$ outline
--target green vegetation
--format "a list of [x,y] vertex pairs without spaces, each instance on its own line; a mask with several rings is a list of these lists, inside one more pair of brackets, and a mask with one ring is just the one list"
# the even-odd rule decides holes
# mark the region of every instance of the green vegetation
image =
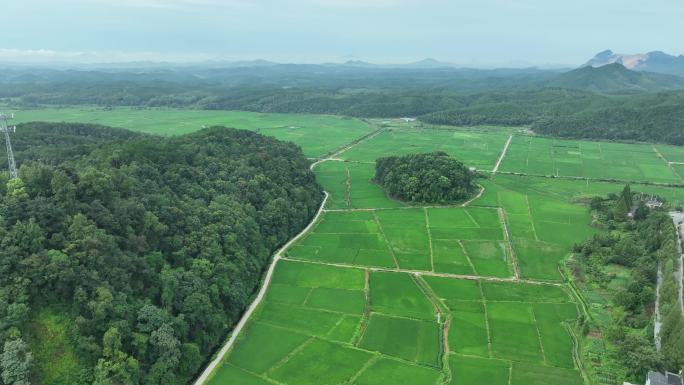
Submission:
[[[163,136],[181,135],[198,131],[205,127],[220,126],[239,128],[253,131],[285,141],[290,141],[300,146],[307,157],[321,157],[371,132],[371,127],[362,120],[322,115],[258,113],[241,111],[208,111],[184,109],[152,108],[147,109],[119,107],[115,108],[89,107],[46,108],[10,111],[4,112],[16,112],[17,122],[64,122],[96,124]],[[18,132],[24,129],[20,127]]]
[[571,177],[638,182],[652,182],[681,185],[684,181],[664,160],[659,158],[652,145],[640,144],[625,144],[609,142],[592,142],[516,136],[513,141],[501,166],[501,171],[537,175]]
[[[676,282],[670,278],[663,283],[663,355],[653,355],[650,338],[655,262],[661,261],[666,278],[677,268],[666,249],[672,225],[668,218],[644,211],[640,193],[654,194],[673,205],[684,203],[679,161],[684,163],[684,151],[675,146],[556,140],[529,136],[505,128],[449,129],[377,120],[367,125],[361,121],[324,117],[181,110],[173,117],[202,125],[204,119],[234,119],[234,125],[300,143],[308,156],[319,157],[369,134],[371,125],[383,129],[314,168],[317,179],[330,194],[326,209],[311,230],[284,252],[263,299],[208,384],[285,385],[414,383],[430,385],[513,384],[583,384],[583,375],[591,381],[622,380],[630,369],[681,366],[681,317],[677,317]],[[215,128],[188,135],[164,138],[78,124],[27,124],[14,136],[23,181],[1,182],[3,243],[8,262],[0,296],[1,363],[12,376],[6,383],[32,375],[46,385],[66,383],[104,383],[114,377],[124,384],[179,384],[189,382],[247,305],[272,251],[307,224],[322,198],[302,153],[293,146],[245,132]],[[481,170],[493,169],[510,134],[514,137],[497,173],[478,181],[484,188],[482,196],[462,207],[423,207],[394,200],[372,181],[377,158],[441,151]],[[119,109],[97,111],[86,108],[83,116],[142,118],[146,111]],[[152,110],[146,131],[162,126],[163,110]],[[30,242],[37,230],[46,234],[38,246]],[[637,181],[626,190],[617,180]],[[305,128],[301,137],[290,126]],[[637,221],[626,220],[632,211]]]
[[438,323],[411,319],[388,316],[381,314],[373,313],[370,318],[368,327],[359,346],[370,351],[376,351],[387,355],[430,366],[439,367],[440,357],[440,332]]
[[32,319],[27,330],[27,337],[34,360],[36,376],[47,384],[74,384],[80,381],[80,377],[87,374],[88,365],[78,355],[68,335],[71,320],[68,314],[60,309],[44,308]]
[[391,208],[405,206],[402,202],[388,198],[384,190],[376,184],[370,182],[373,178],[375,172],[373,163],[338,162],[330,161],[317,165],[315,171],[317,180],[330,195],[327,204],[328,209],[354,209],[377,208]]
[[680,145],[684,143],[684,135],[680,129],[684,116],[681,108],[684,92],[664,90],[682,89],[682,81],[676,77],[629,71],[617,64],[598,69],[584,68],[562,74],[532,69],[479,71],[468,69],[390,69],[344,66],[274,65],[251,68],[160,70],[140,72],[118,70],[113,73],[94,71],[57,71],[33,69],[29,72],[6,70],[0,79],[3,84],[0,99],[22,108],[71,105],[124,106],[140,108],[185,108],[201,110],[239,110],[266,113],[332,114],[362,117],[385,117],[419,116],[426,123],[464,126],[494,125],[530,127],[540,134],[579,138],[654,141]]
[[457,356],[455,355],[450,357],[450,364],[452,373],[452,379],[449,385],[481,384],[502,385],[508,385],[510,373],[510,362],[498,360],[494,360],[463,356]]
[[407,208],[367,211],[327,211],[310,233],[287,251],[287,255],[294,259],[362,266],[397,267],[404,269],[430,271],[465,275],[478,273],[484,276],[508,277],[512,275],[510,252],[511,248],[505,237],[498,211],[490,208]]
[[396,384],[401,383],[409,379],[417,384],[435,384],[441,375],[439,371],[421,366],[407,364],[402,362],[388,359],[380,359],[361,374],[355,383],[357,385],[384,385],[390,383]]
[[441,151],[459,159],[466,165],[481,170],[491,170],[494,166],[504,147],[510,130],[494,127],[484,127],[476,129],[438,129],[414,127],[410,125],[396,125],[391,122],[379,121],[380,125],[389,126],[370,140],[365,141],[344,152],[339,156],[343,159],[356,162],[372,162],[381,157],[394,156]]
[[[315,213],[323,197],[306,160],[298,147],[246,131],[216,127],[169,139],[128,134],[120,130],[72,124],[29,124],[16,135],[20,179],[8,181],[7,173],[0,174],[0,240],[2,247],[0,271],[0,341],[4,384],[22,384],[34,363],[36,382],[51,384],[110,384],[112,379],[122,384],[172,384],[188,382],[242,313],[273,251],[302,229]],[[327,294],[323,291],[310,299],[314,304]],[[344,306],[354,306],[352,294]]]
[[660,142],[678,145],[684,144],[684,134],[678,128],[684,120],[683,112],[679,107],[684,99],[684,93],[680,92],[643,93],[627,96],[612,96],[599,95],[589,92],[555,88],[475,94],[464,97],[458,107],[444,110],[438,109],[421,117],[422,121],[433,124],[463,126],[486,125],[527,126],[539,134],[572,138],[619,140],[628,141]]
[[[664,357],[657,353],[653,341],[652,309],[655,298],[655,289],[658,264],[671,264],[677,255],[673,221],[662,209],[651,210],[626,186],[620,195],[613,194],[605,198],[595,197],[591,203],[596,223],[607,230],[575,247],[575,257],[568,263],[574,280],[589,302],[590,317],[582,327],[587,336],[585,357],[599,365],[592,366],[596,376],[609,379],[626,378],[636,381],[642,378],[647,370],[658,369],[678,370],[683,358],[681,350],[663,351]],[[631,219],[625,211],[631,212]],[[679,358],[668,355],[677,354]]]
[[400,157],[384,157],[376,160],[374,181],[384,188],[388,192],[389,196],[413,203],[435,203],[444,204],[464,200],[472,195],[476,189],[474,181],[476,175],[459,161],[442,152],[423,154],[413,154]]

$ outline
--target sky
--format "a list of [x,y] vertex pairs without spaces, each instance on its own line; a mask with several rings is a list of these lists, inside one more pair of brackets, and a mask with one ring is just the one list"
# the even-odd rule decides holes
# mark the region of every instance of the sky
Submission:
[[190,62],[210,60],[243,60],[264,59],[281,62],[300,63],[338,62],[360,60],[378,63],[404,63],[430,58],[462,65],[476,67],[570,66],[582,64],[599,51],[610,49],[620,53],[637,53],[660,50],[673,54],[684,54],[684,0],[293,0],[22,0],[3,2],[3,32],[0,36],[0,62],[71,62],[90,63],[144,61]]

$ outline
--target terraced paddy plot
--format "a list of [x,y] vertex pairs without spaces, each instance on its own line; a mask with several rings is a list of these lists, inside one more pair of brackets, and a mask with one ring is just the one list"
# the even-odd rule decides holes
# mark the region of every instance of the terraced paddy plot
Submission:
[[303,262],[280,261],[276,269],[266,298],[223,363],[210,380],[210,384],[271,384],[275,382],[288,385],[353,383],[358,384],[383,384],[382,379],[408,376],[421,384],[435,384],[441,373],[442,336],[441,327],[435,320],[435,308],[410,274],[373,272],[366,280],[366,272],[360,269],[335,267]]
[[667,161],[672,162],[684,163],[684,147],[680,146],[662,145],[659,144],[654,146],[658,151]]
[[[509,215],[513,213],[518,213],[525,208],[518,205],[505,203],[508,197],[519,195],[523,201],[525,196],[536,196],[566,206],[574,206],[582,210],[581,201],[589,199],[594,196],[604,196],[610,193],[619,193],[625,184],[612,183],[589,180],[576,180],[540,177],[536,176],[525,176],[498,174],[494,179],[482,179],[478,182],[486,188],[482,197],[473,202],[471,206],[503,207]],[[684,203],[684,188],[639,184],[631,183],[632,192],[638,192],[657,195],[664,198],[673,203]]]
[[431,208],[426,210],[432,244],[434,271],[457,274],[471,274],[487,276],[507,277],[512,275],[507,242],[504,241],[504,233],[498,211],[494,209],[472,208]]
[[584,384],[579,371],[575,370],[504,360],[490,359],[453,355],[449,359],[452,376],[450,385],[470,385],[474,384],[501,385],[550,385],[580,385]]
[[614,179],[628,181],[645,181],[665,183],[684,183],[682,179],[668,166],[664,160],[659,158],[652,145],[628,144],[605,142],[576,141],[520,136],[515,136],[501,165],[500,171],[524,173],[534,175],[547,175],[581,177],[600,179]]
[[392,128],[381,133],[370,140],[364,142],[341,154],[342,158],[350,160],[366,162],[373,162],[379,157],[438,151],[443,151],[457,158],[469,166],[484,170],[492,170],[508,138],[508,134],[503,130],[482,131],[468,130],[428,130],[404,128]]
[[449,310],[452,319],[448,337],[450,351],[461,355],[529,362],[572,369],[574,365],[572,358],[572,341],[563,323],[577,318],[577,310],[567,294],[559,286],[525,284],[510,282],[498,282],[459,280],[440,277],[424,277],[425,281]]
[[384,235],[400,268],[415,270],[431,270],[430,247],[430,241],[427,229],[425,213],[422,209],[410,209],[408,210],[388,210],[376,211],[376,215],[381,226]]
[[298,259],[335,263],[387,267],[397,267],[392,254],[373,211],[360,211],[358,212],[328,212],[311,232],[300,242],[287,251],[287,256]]
[[673,164],[672,167],[678,175],[684,178],[684,164]]
[[433,369],[422,366],[409,364],[404,362],[388,359],[379,359],[361,373],[361,375],[354,381],[354,385],[376,385],[399,384],[405,383],[409,378],[412,384],[429,385],[434,385],[441,376],[441,372]]
[[269,114],[238,111],[218,111],[174,109],[139,109],[120,107],[107,109],[83,107],[84,108],[44,108],[35,110],[17,111],[17,123],[32,121],[74,122],[100,124],[160,135],[180,135],[199,130],[204,127],[217,125],[254,131],[286,141],[293,142],[301,146],[306,156],[313,157],[321,157],[371,132],[372,128],[362,120],[323,115],[285,114]]
[[[266,324],[258,323],[252,323],[243,336],[242,336],[228,362],[236,366],[257,374],[263,374],[283,359],[287,355],[298,347],[304,344],[310,337],[306,335]],[[255,357],[259,357],[258,361]]]
[[269,377],[286,384],[299,385],[334,385],[344,383],[354,377],[373,356],[372,353],[346,346],[322,340],[315,339],[288,358],[286,362],[270,370]]
[[513,303],[487,302],[488,320],[490,325],[493,355],[498,358],[513,359],[522,361],[543,363],[544,359],[539,335],[530,305],[526,303]]
[[[566,257],[574,244],[590,237],[594,230],[588,226],[591,220],[589,210],[586,206],[570,203],[581,183],[586,186],[590,182],[584,181],[560,181],[568,190],[544,189],[540,184],[539,188],[533,183],[543,178],[538,178],[498,175],[496,179],[483,182],[486,192],[482,199],[474,204],[493,205],[503,208],[517,262],[523,277],[546,280],[561,280],[558,268],[560,261]],[[611,188],[615,189],[617,185],[613,184]]]
[[396,316],[433,321],[436,320],[436,312],[434,306],[426,297],[418,286],[414,278],[408,274],[398,273],[373,272],[370,276],[371,302],[371,311]]
[[584,383],[579,372],[575,370],[535,365],[524,363],[516,363],[513,364],[511,385],[546,385],[550,384],[559,385],[582,385]]
[[375,172],[373,163],[357,163],[333,161],[328,161],[317,165],[315,171],[317,179],[330,195],[327,205],[328,209],[390,208],[406,206],[402,202],[387,198],[385,191],[377,185],[371,182]]
[[449,385],[465,385],[476,384],[499,385],[508,385],[511,368],[511,362],[501,360],[485,359],[474,357],[453,355],[448,359],[452,374],[452,378]]
[[368,326],[359,346],[364,349],[379,352],[394,357],[434,367],[439,367],[441,351],[440,341],[441,337],[439,326],[436,322],[429,322],[407,318],[395,317],[372,313]]
[[457,274],[508,277],[512,276],[511,259],[509,253],[510,246],[505,239],[499,212],[490,208],[408,208],[367,211],[339,211],[327,212],[312,232],[286,253],[290,257],[296,259],[355,265],[385,267],[397,267],[410,270],[429,271]]

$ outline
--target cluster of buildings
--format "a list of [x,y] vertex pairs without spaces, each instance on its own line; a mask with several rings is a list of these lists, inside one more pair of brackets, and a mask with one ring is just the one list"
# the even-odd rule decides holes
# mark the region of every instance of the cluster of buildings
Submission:
[[[683,385],[682,374],[681,372],[678,374],[667,372],[663,373],[651,371],[649,371],[647,377],[645,385]],[[624,381],[623,385],[636,385]]]

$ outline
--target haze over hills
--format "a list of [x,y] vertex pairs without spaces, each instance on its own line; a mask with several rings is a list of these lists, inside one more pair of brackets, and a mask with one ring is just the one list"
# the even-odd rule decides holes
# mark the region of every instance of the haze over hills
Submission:
[[564,73],[546,83],[547,86],[554,87],[577,89],[602,93],[636,92],[674,90],[684,88],[684,78],[672,75],[658,73],[634,71],[627,68],[622,64],[617,62],[597,67],[586,66]]
[[659,51],[653,51],[642,54],[621,54],[615,53],[611,50],[606,50],[599,53],[583,65],[593,67],[600,67],[608,64],[619,63],[631,70],[653,72],[680,76],[684,76],[684,55],[675,56]]

